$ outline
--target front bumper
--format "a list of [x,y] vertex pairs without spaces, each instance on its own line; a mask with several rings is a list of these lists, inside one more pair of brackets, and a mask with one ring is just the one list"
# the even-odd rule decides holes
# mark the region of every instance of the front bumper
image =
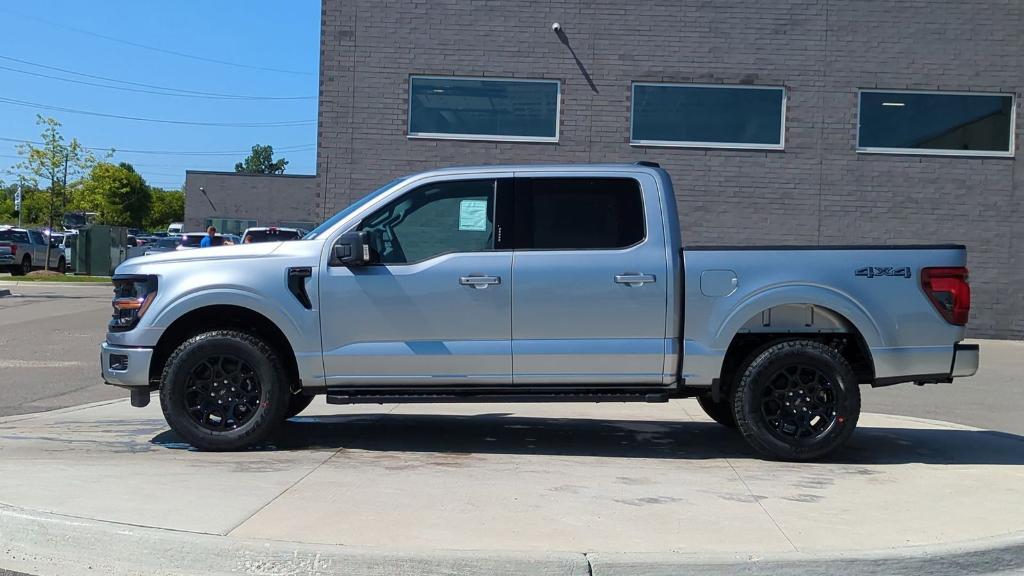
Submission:
[[978,344],[964,344],[960,343],[955,345],[955,351],[951,376],[955,378],[972,376],[978,371],[980,348]]
[[117,347],[104,342],[101,345],[100,357],[102,378],[108,384],[123,387],[133,388],[138,387],[150,388],[149,372],[153,349],[149,348]]

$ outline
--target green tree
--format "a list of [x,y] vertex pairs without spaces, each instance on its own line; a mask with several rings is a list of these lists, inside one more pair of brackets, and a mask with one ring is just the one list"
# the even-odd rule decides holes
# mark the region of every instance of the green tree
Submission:
[[273,148],[269,145],[261,145],[257,144],[252,147],[250,155],[245,158],[243,162],[236,163],[235,167],[235,171],[240,173],[263,174],[283,174],[288,161],[283,158],[273,161]]
[[132,165],[123,162],[118,165],[102,161],[94,166],[87,179],[82,182],[81,198],[102,198],[99,216],[101,222],[112,225],[141,227],[150,210],[152,199],[150,190],[142,176],[137,173]]
[[145,222],[145,227],[150,230],[165,229],[172,222],[179,222],[184,220],[184,193],[180,190],[165,190],[153,187],[152,192],[152,205]]
[[[53,220],[58,211],[62,211],[66,203],[65,192],[69,179],[73,181],[86,172],[95,164],[95,157],[74,138],[66,143],[60,131],[61,123],[55,119],[37,115],[37,125],[42,127],[41,137],[43,145],[39,146],[29,143],[22,143],[17,146],[17,153],[25,158],[12,168],[24,172],[21,177],[22,181],[38,188],[41,180],[49,186],[49,204],[46,210],[46,220],[49,228],[53,229]],[[50,245],[47,246],[47,262],[49,262]]]

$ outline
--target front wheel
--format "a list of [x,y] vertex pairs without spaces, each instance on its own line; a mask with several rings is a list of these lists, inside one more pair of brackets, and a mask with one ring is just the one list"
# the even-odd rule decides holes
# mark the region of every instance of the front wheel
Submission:
[[836,451],[846,443],[855,429],[860,414],[860,394],[857,380],[848,362],[838,351],[819,342],[807,340],[794,340],[776,344],[759,353],[744,370],[733,391],[733,408],[737,426],[748,443],[763,456],[774,459],[796,461],[816,459]]
[[193,446],[202,450],[219,451],[240,450],[259,444],[283,421],[289,406],[288,376],[283,364],[273,349],[257,337],[238,331],[220,330],[200,334],[181,344],[168,359],[161,378],[160,401],[165,419],[172,429]]

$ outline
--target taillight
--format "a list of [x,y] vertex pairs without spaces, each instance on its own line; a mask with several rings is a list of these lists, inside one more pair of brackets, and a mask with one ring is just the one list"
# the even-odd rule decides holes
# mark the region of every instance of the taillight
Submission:
[[968,319],[971,299],[967,267],[933,267],[921,269],[921,284],[924,292],[935,307],[947,322],[956,325],[966,325]]

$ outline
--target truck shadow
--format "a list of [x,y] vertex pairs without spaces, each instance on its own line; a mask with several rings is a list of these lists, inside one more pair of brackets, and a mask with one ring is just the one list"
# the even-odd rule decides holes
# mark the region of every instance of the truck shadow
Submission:
[[[462,454],[523,454],[569,456],[701,460],[727,458],[749,459],[757,457],[737,432],[713,423],[636,420],[613,420],[511,416],[507,412],[473,415],[373,414],[296,417],[286,422],[261,450],[346,449],[386,452],[420,452]],[[1024,437],[1000,432],[952,429],[884,428],[859,427],[845,449],[823,462],[843,464],[967,464],[1024,465]],[[165,431],[153,438],[152,443],[170,448],[187,447],[172,431]]]

